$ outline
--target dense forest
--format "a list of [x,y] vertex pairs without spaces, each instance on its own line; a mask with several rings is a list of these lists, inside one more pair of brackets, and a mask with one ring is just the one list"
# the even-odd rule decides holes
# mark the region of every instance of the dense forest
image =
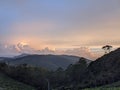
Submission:
[[21,82],[25,83],[34,87],[36,87],[37,90],[47,90],[48,86],[48,82],[50,84],[50,88],[54,89],[58,88],[57,89],[63,90],[63,88],[74,88],[69,86],[73,85],[74,87],[74,84],[78,83],[81,79],[83,73],[87,67],[87,64],[85,60],[83,59],[85,58],[81,58],[76,64],[72,65],[72,64],[68,66],[69,67],[65,70],[61,68],[56,69],[58,70],[52,71],[42,68],[38,67],[33,67],[26,65],[28,64],[23,64],[16,66],[12,66],[5,63],[0,63],[0,70],[1,72],[6,74],[10,77],[12,77],[12,78]]

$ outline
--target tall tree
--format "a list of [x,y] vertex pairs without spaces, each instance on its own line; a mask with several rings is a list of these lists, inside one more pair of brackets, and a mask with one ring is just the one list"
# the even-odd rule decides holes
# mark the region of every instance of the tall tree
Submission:
[[106,45],[101,48],[105,51],[105,54],[109,53],[111,51],[112,47],[111,45]]

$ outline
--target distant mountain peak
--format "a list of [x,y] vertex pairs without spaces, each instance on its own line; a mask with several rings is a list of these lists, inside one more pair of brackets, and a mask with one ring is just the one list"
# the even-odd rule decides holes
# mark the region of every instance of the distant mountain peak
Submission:
[[30,55],[32,54],[23,53],[19,55],[14,57],[15,58],[19,58]]
[[35,66],[47,68],[53,70],[58,69],[56,68],[62,67],[64,69],[68,67],[68,65],[73,64],[77,62],[78,62],[78,61],[80,57],[73,56],[61,55],[44,55],[32,54],[28,54],[24,53],[20,55],[15,57],[16,58],[11,59],[9,63],[13,65],[27,64],[31,66]]

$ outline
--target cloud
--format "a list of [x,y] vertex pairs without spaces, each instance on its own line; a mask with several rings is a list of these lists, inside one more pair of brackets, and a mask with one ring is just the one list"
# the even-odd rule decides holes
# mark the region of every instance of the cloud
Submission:
[[94,53],[87,47],[83,47],[70,49],[65,49],[61,50],[63,49],[58,49],[52,50],[47,47],[48,48],[44,48],[44,49],[38,51],[37,54],[55,54],[59,55],[63,54],[68,55],[73,55],[87,58],[93,60],[94,60],[99,56],[99,52],[98,55]]
[[[91,51],[86,49],[83,50],[84,54],[80,53],[82,49],[78,47],[85,46],[99,46],[104,45],[107,43],[119,46],[120,44],[120,34],[119,36],[120,30],[120,6],[119,4],[120,0],[90,0],[92,1],[84,0],[62,0],[58,1],[40,0],[35,1],[33,0],[1,0],[0,3],[0,24],[1,22],[0,29],[0,40],[4,42],[14,43],[18,43],[22,41],[29,42],[31,46],[27,45],[22,46],[20,45],[10,45],[9,48],[5,45],[2,45],[1,52],[4,52],[9,53],[10,51],[19,52],[17,51],[25,52],[29,52],[33,53],[37,51],[30,47],[34,47],[36,49],[42,49],[38,52],[41,53],[54,53],[48,48],[75,48],[61,52],[64,53],[72,54],[76,53],[76,55],[83,55],[92,56]],[[50,47],[45,49],[41,50],[46,47]],[[77,45],[77,47],[76,47],[71,45]],[[8,48],[4,48],[4,47],[4,46]]]
[[0,44],[0,56],[9,56],[18,55],[19,53],[15,45],[4,44]]
[[27,53],[32,54],[36,52],[35,49],[34,49],[29,45],[25,43],[18,43],[16,46],[19,52],[22,53]]
[[15,44],[17,45],[12,44],[8,44],[4,43],[6,44],[0,44],[0,56],[14,56],[24,53],[34,54],[36,52],[35,49],[31,48],[29,45],[25,45],[21,43]]
[[37,54],[56,54],[56,51],[52,50],[47,47],[41,50],[37,50]]
[[96,57],[96,55],[90,51],[90,49],[86,47],[76,48],[70,49],[60,50],[62,49],[57,50],[59,49],[52,50],[47,47],[40,50],[37,50],[33,48],[29,45],[25,43],[19,43],[15,45],[5,44],[0,44],[0,56],[15,56],[23,53],[32,54],[53,54],[60,55],[58,54],[73,55],[83,57],[85,57],[89,59],[95,59]]
[[92,52],[90,50],[88,47],[79,47],[81,48],[76,48],[64,50],[63,51],[59,50],[56,51],[57,53],[62,54],[73,55],[83,57],[94,60],[95,59],[98,57]]

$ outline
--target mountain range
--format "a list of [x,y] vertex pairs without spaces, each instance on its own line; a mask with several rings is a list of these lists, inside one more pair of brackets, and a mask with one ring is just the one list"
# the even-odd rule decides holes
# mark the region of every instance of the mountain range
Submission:
[[48,47],[39,48],[39,49],[34,47],[27,43],[25,43],[21,42],[16,44],[0,43],[0,57],[11,57],[19,55],[23,53],[32,54],[40,54],[38,55],[47,54],[61,55],[62,54],[67,55],[80,56],[88,58],[94,60],[99,56],[100,56],[99,54],[95,54],[91,49],[87,47],[71,48],[63,48],[65,49],[61,48],[56,48],[52,49]]
[[[65,55],[50,55],[52,54],[46,55],[41,55],[33,54],[31,55],[27,54],[23,54],[19,56],[17,56],[13,58],[7,58],[1,57],[1,62],[7,62],[9,66],[10,65],[14,65],[27,64],[31,66],[40,67],[42,67],[50,70],[56,70],[55,72],[53,71],[52,72],[49,78],[51,82],[52,84],[52,85],[56,85],[56,82],[58,86],[56,88],[62,87],[60,83],[59,85],[59,81],[62,82],[64,86],[65,87],[70,88],[73,90],[80,90],[84,88],[91,88],[100,86],[102,87],[106,86],[107,87],[112,87],[113,84],[116,87],[120,86],[120,48],[119,48],[114,51],[109,52],[111,53],[106,54],[92,62],[89,60],[82,57],[73,56]],[[6,69],[8,73],[8,71],[6,68],[7,68],[11,68],[7,66],[8,67],[5,67],[5,71]],[[66,70],[63,71],[61,68],[58,67],[61,67]],[[55,83],[53,79],[53,77],[55,79]],[[87,65],[86,63],[85,61],[87,61]],[[28,75],[30,74],[26,74],[24,75]],[[22,71],[24,69],[23,67]],[[16,70],[18,71],[17,73],[20,71]],[[67,84],[64,83],[68,82],[67,83]],[[10,74],[13,75],[15,74]],[[54,82],[53,84],[52,81]],[[62,90],[64,89],[59,89]],[[69,64],[69,68],[68,66]],[[57,79],[58,81],[56,81]],[[106,90],[105,88],[104,90]],[[73,65],[70,65],[71,64]],[[57,69],[58,68],[60,69]]]
[[[23,54],[18,56],[17,56],[13,58],[2,58],[1,56],[2,61],[1,59],[1,62],[5,62],[4,61],[10,64],[11,65],[15,65],[26,64],[30,66],[34,66],[41,67],[49,69],[54,70],[60,67],[64,69],[66,69],[70,64],[74,64],[74,63],[78,62],[81,57],[76,56],[64,55],[36,55],[38,54],[31,55],[27,54]],[[88,63],[88,65],[91,61],[87,59],[86,60]]]

